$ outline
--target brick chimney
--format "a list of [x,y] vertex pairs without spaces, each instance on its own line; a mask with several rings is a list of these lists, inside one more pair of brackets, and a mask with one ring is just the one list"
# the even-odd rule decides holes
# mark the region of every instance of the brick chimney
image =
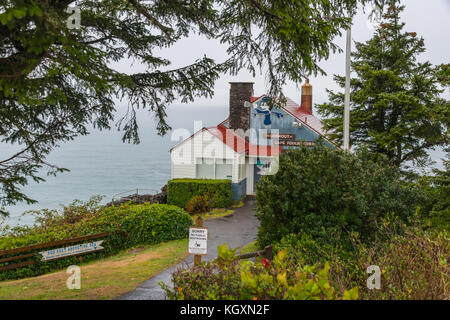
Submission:
[[244,106],[245,101],[250,102],[250,98],[253,94],[253,82],[230,82],[230,88],[229,115],[230,113],[229,123],[230,129],[236,130],[239,129],[246,131],[250,128],[250,108]]
[[307,113],[312,114],[312,87],[310,83],[309,85],[309,79],[306,79],[306,83],[302,86],[301,91],[302,92],[300,109]]

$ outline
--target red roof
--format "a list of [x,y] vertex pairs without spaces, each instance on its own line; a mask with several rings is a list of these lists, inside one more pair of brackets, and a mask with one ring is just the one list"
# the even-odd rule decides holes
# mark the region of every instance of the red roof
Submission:
[[254,96],[250,97],[250,102],[252,103],[256,101],[265,96],[266,95],[262,95],[258,97],[252,97]]
[[240,153],[244,152],[248,150],[249,146],[248,142],[242,137],[236,134],[233,130],[229,129],[222,124],[220,124],[216,127],[210,127],[206,128],[209,132],[218,138],[224,143],[234,150],[235,152]]
[[273,156],[281,154],[282,146],[271,146],[255,145],[251,144],[244,138],[235,133],[233,130],[229,129],[222,124],[220,124],[216,127],[210,127],[206,128],[209,132],[218,138],[224,143],[234,150],[236,153],[248,152],[249,155],[256,156]]

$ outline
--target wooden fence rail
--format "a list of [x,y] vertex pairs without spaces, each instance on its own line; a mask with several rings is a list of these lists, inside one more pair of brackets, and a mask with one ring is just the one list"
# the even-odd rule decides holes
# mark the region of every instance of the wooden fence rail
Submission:
[[[37,252],[33,253],[27,253],[28,252],[33,251],[39,249],[49,248],[66,244],[78,243],[83,241],[104,238],[111,234],[107,232],[92,235],[84,236],[68,239],[27,246],[23,247],[0,251],[0,257],[7,255],[22,253],[26,253],[28,254],[24,254],[0,259],[0,263],[3,263],[21,260],[29,258],[34,258],[25,261],[13,264],[9,264],[5,266],[0,266],[0,271],[4,271],[23,267],[31,265],[36,263],[36,257],[38,254]],[[96,252],[95,250],[90,252],[75,254],[79,255]],[[54,260],[66,258],[66,256],[62,256],[54,259]]]
[[268,246],[267,246],[262,250],[257,251],[253,252],[245,253],[237,256],[238,259],[246,259],[259,256],[263,256],[265,258],[269,260],[272,260],[273,256],[273,249],[272,245]]

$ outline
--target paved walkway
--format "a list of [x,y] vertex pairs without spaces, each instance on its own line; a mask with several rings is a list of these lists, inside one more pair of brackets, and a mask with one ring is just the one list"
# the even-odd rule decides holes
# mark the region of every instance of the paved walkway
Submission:
[[[258,226],[258,221],[254,214],[254,200],[249,200],[243,207],[235,209],[235,213],[230,216],[216,219],[206,220],[203,225],[208,227],[209,234],[208,245],[208,255],[202,257],[202,261],[210,260],[217,257],[217,247],[219,244],[226,243],[233,248],[242,246],[255,240]],[[162,281],[167,284],[171,284],[171,275],[173,271],[179,268],[185,268],[193,263],[193,257],[191,254],[187,259],[171,268],[170,268],[142,283],[133,291],[127,293],[117,298],[119,300],[159,300],[166,298],[158,283]]]

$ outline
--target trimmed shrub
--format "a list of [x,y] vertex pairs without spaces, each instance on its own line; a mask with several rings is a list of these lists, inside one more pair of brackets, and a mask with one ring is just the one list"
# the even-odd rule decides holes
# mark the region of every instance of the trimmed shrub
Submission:
[[211,207],[216,208],[226,208],[231,206],[233,200],[232,193],[231,182],[230,180],[200,179],[173,179],[168,182],[168,189],[167,202],[170,204],[185,208],[189,200],[193,197],[199,195],[208,197],[211,201]]
[[210,200],[207,196],[201,195],[196,195],[190,199],[186,205],[186,206],[185,210],[191,214],[202,213],[209,212],[211,209]]
[[339,239],[348,245],[351,232],[358,233],[362,241],[370,241],[376,234],[376,228],[379,221],[389,214],[394,213],[404,221],[413,214],[422,196],[416,187],[402,181],[400,170],[386,161],[378,163],[371,160],[368,152],[362,150],[355,155],[318,145],[315,147],[290,150],[280,156],[280,166],[276,175],[262,177],[256,188],[257,216],[261,223],[258,234],[258,242],[261,247],[278,242],[282,237],[290,233],[310,235],[316,241],[332,243]]
[[[176,206],[161,204],[147,204],[137,205],[125,204],[118,207],[111,207],[86,211],[82,217],[74,212],[75,207],[65,207],[70,209],[59,215],[56,211],[44,210],[43,215],[37,224],[31,227],[17,227],[12,229],[0,239],[0,250],[4,250],[31,245],[95,234],[106,232],[111,234],[104,239],[102,246],[106,249],[101,252],[92,253],[77,257],[70,257],[60,260],[45,262],[40,262],[40,254],[35,257],[37,264],[26,267],[0,272],[0,280],[20,278],[34,276],[66,267],[72,264],[78,264],[82,261],[88,261],[111,255],[125,249],[143,245],[149,245],[187,237],[189,228],[192,224],[192,219],[184,210]],[[40,251],[53,249],[51,248],[36,250],[36,254]],[[74,243],[66,246],[78,244]]]
[[303,266],[291,263],[286,258],[286,252],[281,250],[272,261],[265,259],[258,261],[242,261],[236,260],[235,249],[230,249],[221,244],[218,248],[219,257],[213,261],[206,263],[188,270],[178,270],[173,275],[173,288],[160,283],[168,298],[174,300],[247,300],[323,300],[346,299],[358,299],[358,293],[357,288],[339,293],[328,282],[329,265],[321,269],[314,266]]

